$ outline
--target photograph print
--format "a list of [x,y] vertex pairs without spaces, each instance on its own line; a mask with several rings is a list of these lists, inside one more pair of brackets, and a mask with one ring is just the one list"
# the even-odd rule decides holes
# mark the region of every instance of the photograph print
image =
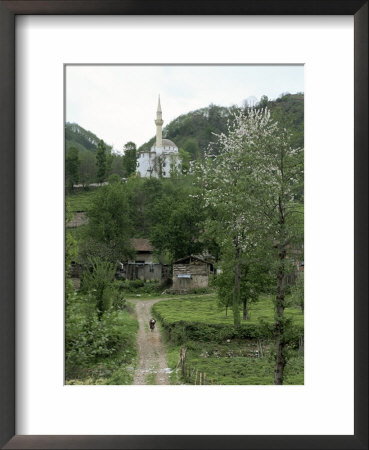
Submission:
[[304,385],[304,65],[65,65],[65,385]]

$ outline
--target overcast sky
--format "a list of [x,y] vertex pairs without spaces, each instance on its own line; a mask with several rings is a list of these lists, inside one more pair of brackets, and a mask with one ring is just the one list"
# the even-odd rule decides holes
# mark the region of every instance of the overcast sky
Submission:
[[207,106],[211,103],[222,106],[242,105],[245,99],[255,96],[258,101],[262,95],[266,95],[271,99],[275,99],[282,93],[287,92],[291,93],[304,92],[303,66],[281,65],[277,66],[137,66],[101,65],[103,66],[68,66],[66,72],[66,121],[76,123],[95,134],[116,150],[121,151],[125,142],[134,141],[138,147],[155,135],[155,119],[158,95],[160,94],[163,114],[164,126],[180,115]]

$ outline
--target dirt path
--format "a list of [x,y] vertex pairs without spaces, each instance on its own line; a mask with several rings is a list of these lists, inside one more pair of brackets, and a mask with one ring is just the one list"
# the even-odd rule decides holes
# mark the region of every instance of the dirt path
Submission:
[[168,366],[164,347],[160,333],[156,326],[152,333],[149,327],[149,321],[151,317],[150,308],[154,304],[164,298],[157,298],[148,300],[130,300],[135,306],[139,327],[137,338],[137,342],[139,357],[138,365],[135,371],[133,384],[138,385],[152,384],[159,385],[163,385],[170,384],[169,379],[169,374],[170,370]]

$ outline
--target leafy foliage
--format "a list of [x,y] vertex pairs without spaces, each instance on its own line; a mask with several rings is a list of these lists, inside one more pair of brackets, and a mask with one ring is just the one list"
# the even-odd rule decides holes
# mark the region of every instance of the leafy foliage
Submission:
[[98,144],[96,155],[97,177],[97,181],[101,183],[102,182],[104,181],[107,173],[107,150],[103,140],[100,140]]
[[86,292],[90,292],[95,301],[95,303],[99,320],[101,320],[102,315],[112,306],[113,289],[112,284],[116,270],[115,265],[97,258],[89,258],[89,267],[85,271],[83,275],[83,290]]
[[73,190],[73,185],[78,183],[79,177],[79,172],[80,162],[78,154],[78,150],[74,147],[69,147],[66,153],[65,162],[65,169],[66,185],[69,191]]
[[127,367],[133,364],[137,353],[135,342],[138,325],[137,321],[125,310],[112,309],[106,312],[99,321],[88,295],[74,294],[68,297],[66,307],[65,335],[66,363],[65,375],[67,384],[130,384],[132,380],[132,373]]
[[95,194],[89,207],[87,213],[89,220],[86,231],[89,237],[85,251],[91,255],[103,258],[115,263],[125,257],[132,254],[132,250],[130,242],[131,232],[131,227],[126,191],[122,183],[115,183],[102,186]]
[[300,307],[303,312],[304,310],[304,272],[299,272],[298,275],[295,285],[292,286],[291,291],[290,304],[294,306]]
[[155,201],[150,212],[151,220],[153,224],[150,234],[150,240],[159,253],[167,252],[172,261],[191,254],[199,253],[203,248],[203,243],[199,240],[204,216],[202,211],[198,206],[198,202],[195,198],[191,197],[192,190],[177,188],[173,192],[163,195]]
[[125,177],[129,177],[130,176],[136,172],[137,164],[137,153],[136,144],[132,142],[129,142],[125,144],[124,149],[124,154],[122,162],[123,166],[123,172]]

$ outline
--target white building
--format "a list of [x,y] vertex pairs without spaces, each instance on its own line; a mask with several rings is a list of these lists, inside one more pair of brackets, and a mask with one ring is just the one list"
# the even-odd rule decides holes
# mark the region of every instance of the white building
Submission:
[[138,153],[137,172],[143,177],[170,177],[171,171],[180,170],[181,165],[177,145],[170,140],[162,138],[162,126],[163,124],[161,107],[160,102],[160,95],[159,97],[157,111],[157,116],[155,121],[156,127],[156,143],[151,147],[150,151],[143,151]]

